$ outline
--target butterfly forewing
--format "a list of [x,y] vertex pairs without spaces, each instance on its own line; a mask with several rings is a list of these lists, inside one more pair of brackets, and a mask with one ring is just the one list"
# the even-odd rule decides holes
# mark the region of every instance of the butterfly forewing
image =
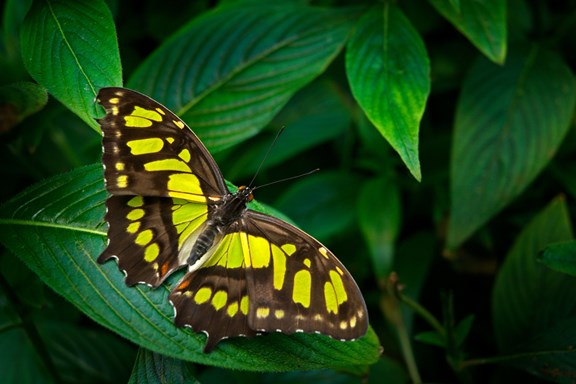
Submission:
[[222,339],[241,335],[250,336],[263,332],[317,332],[343,340],[355,339],[365,334],[368,326],[368,316],[363,298],[353,278],[333,254],[315,239],[284,221],[245,208],[253,189],[245,188],[243,194],[231,194],[215,162],[205,147],[189,128],[172,112],[146,96],[124,88],[102,88],[97,99],[105,107],[106,115],[99,120],[103,131],[103,160],[107,190],[113,195],[107,201],[108,245],[97,261],[104,262],[110,258],[117,258],[119,267],[126,272],[126,284],[144,283],[156,287],[178,268],[188,265],[189,270],[171,292],[169,298],[174,307],[176,324],[205,332],[209,337],[204,351],[210,351]]
[[106,109],[106,115],[99,121],[103,131],[103,163],[105,167],[105,178],[108,191],[117,195],[139,195],[183,198],[194,201],[206,201],[206,197],[218,198],[229,193],[219,169],[213,159],[204,146],[184,122],[166,108],[142,94],[122,88],[103,88],[98,95],[98,101]]
[[249,323],[252,328],[263,331],[280,331],[285,333],[302,332],[315,332],[325,334],[337,339],[346,340],[356,339],[365,334],[368,324],[365,303],[355,282],[347,270],[331,252],[311,236],[283,221],[271,216],[249,210],[243,219],[244,227],[247,234],[247,251],[245,255],[248,261],[247,276],[250,304]]

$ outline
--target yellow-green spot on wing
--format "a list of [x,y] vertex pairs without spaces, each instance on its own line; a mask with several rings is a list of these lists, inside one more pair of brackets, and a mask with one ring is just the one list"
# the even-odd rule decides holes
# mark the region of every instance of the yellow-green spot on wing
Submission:
[[139,230],[140,226],[141,223],[138,221],[134,221],[128,225],[126,231],[131,234],[134,234]]
[[146,128],[152,126],[154,122],[162,122],[162,116],[158,112],[154,110],[150,110],[137,106],[135,106],[134,110],[131,114],[124,117],[126,126],[136,128]]
[[165,159],[152,161],[144,164],[144,169],[151,172],[158,171],[170,171],[187,172],[191,172],[190,167],[184,162],[175,158],[170,159]]
[[329,273],[331,280],[332,284],[334,288],[337,300],[338,305],[339,305],[347,301],[347,293],[344,284],[340,275],[337,271],[333,270],[332,269]]
[[137,208],[130,211],[126,216],[127,219],[131,221],[135,221],[140,219],[144,216],[145,212],[143,209],[141,209]]
[[210,300],[211,296],[212,296],[212,292],[211,288],[207,287],[201,287],[196,293],[194,297],[194,301],[198,304],[202,304]]
[[175,225],[183,223],[192,221],[203,216],[207,214],[208,208],[206,204],[191,203],[185,202],[187,203],[176,205],[172,215],[172,220]]
[[151,243],[153,244],[148,245],[145,250],[144,257],[145,261],[149,262],[153,262],[159,255],[160,251],[159,245],[155,243]]
[[282,249],[286,254],[290,256],[291,255],[296,251],[296,246],[293,244],[289,243],[281,246]]
[[225,306],[227,302],[228,294],[227,292],[223,290],[218,290],[213,296],[211,302],[212,306],[218,311],[219,310]]
[[248,238],[249,250],[251,251],[246,256],[251,258],[251,263],[250,263],[253,268],[264,268],[269,266],[270,262],[270,242],[266,239],[262,237],[249,235]]
[[326,306],[326,310],[335,314],[339,313],[338,312],[338,303],[335,290],[333,284],[330,282],[326,282],[324,286],[324,295]]
[[152,240],[153,236],[153,231],[150,229],[146,229],[138,234],[135,241],[136,244],[143,246],[147,245]]
[[294,281],[292,298],[295,303],[300,303],[306,308],[310,307],[311,291],[311,273],[307,270],[299,270],[294,276]]
[[182,159],[184,161],[188,163],[191,159],[191,155],[188,149],[183,149],[178,155],[178,157]]
[[227,308],[226,312],[228,316],[233,317],[237,314],[239,308],[238,303],[237,301],[230,303],[228,307]]
[[132,155],[138,155],[154,153],[161,151],[164,145],[164,141],[160,138],[147,138],[145,139],[132,140],[127,142],[127,146],[130,147],[130,151]]
[[248,313],[249,307],[249,301],[248,296],[243,296],[240,302],[240,311],[245,315],[249,314]]
[[128,185],[128,176],[126,175],[120,175],[119,177],[118,175],[116,182],[116,186],[119,188],[126,188]]
[[177,173],[169,176],[167,186],[171,197],[183,199],[195,202],[206,202],[206,197],[203,195],[199,180],[196,176],[190,173]]
[[286,263],[287,261],[285,253],[278,247],[276,245],[272,245],[272,251],[274,274],[273,285],[276,290],[281,290],[284,284],[286,272]]

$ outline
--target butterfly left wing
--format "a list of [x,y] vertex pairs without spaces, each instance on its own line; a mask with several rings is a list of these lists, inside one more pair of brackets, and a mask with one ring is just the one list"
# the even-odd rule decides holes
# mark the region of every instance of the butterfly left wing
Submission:
[[106,186],[109,192],[115,195],[137,195],[182,198],[191,201],[206,202],[207,198],[218,199],[229,193],[221,173],[213,158],[199,139],[182,120],[165,107],[146,96],[135,91],[123,88],[101,88],[96,100],[106,109],[106,115],[99,120],[103,133],[103,162],[105,169]]

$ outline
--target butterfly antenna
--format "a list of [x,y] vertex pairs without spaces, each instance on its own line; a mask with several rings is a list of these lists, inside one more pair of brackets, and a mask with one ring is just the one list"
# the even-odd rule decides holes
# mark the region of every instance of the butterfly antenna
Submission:
[[252,186],[262,167],[264,163],[265,163],[271,152],[271,150],[275,145],[280,135],[284,130],[286,126],[282,126],[278,131],[275,136],[266,153],[259,165],[252,179],[248,185],[249,189]]
[[297,175],[277,180],[261,185],[258,186],[253,189],[254,190],[267,186],[294,179],[309,175],[317,172],[321,169],[320,168],[316,168],[307,172]]

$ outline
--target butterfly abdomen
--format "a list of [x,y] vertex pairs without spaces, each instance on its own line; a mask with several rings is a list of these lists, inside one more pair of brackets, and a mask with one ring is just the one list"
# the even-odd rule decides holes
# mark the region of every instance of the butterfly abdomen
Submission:
[[203,231],[198,237],[191,250],[190,255],[187,260],[188,265],[192,266],[213,246],[215,239],[219,232],[218,226],[212,221],[208,221],[206,227]]

